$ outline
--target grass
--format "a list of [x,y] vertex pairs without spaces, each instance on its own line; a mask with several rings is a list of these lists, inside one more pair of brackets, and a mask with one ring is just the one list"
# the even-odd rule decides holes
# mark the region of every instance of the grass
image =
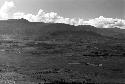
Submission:
[[[43,82],[47,82],[57,84],[76,84],[93,83],[124,83],[125,75],[125,69],[124,64],[125,66],[125,61],[124,54],[122,54],[125,50],[123,46],[125,45],[120,43],[117,47],[115,43],[110,45],[110,44],[104,46],[104,44],[89,44],[81,43],[76,45],[72,43],[67,44],[63,43],[62,44],[57,42],[53,44],[54,43],[44,43],[36,43],[36,41],[32,41],[34,42],[24,42],[26,43],[20,42],[14,42],[14,47],[13,45],[12,47],[13,43],[5,43],[9,46],[7,48],[6,46],[1,44],[0,58],[0,73],[16,73],[13,75],[14,74],[3,75],[9,77],[11,81],[16,75],[17,79],[13,81],[15,81],[20,84],[26,84],[30,83],[37,84]],[[118,56],[113,56],[114,51],[116,54],[120,52],[121,54],[116,55]],[[105,50],[107,51],[105,55]]]

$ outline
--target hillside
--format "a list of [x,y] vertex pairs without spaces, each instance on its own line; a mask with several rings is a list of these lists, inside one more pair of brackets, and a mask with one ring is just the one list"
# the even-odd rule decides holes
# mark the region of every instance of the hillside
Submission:
[[113,28],[106,29],[102,28],[96,28],[92,26],[87,25],[81,26],[73,26],[65,24],[43,23],[36,22],[36,23],[25,21],[27,20],[20,19],[22,20],[16,20],[0,21],[0,77],[1,75],[0,83],[2,82],[3,84],[7,82],[10,82],[14,84],[30,84],[51,83],[58,84],[67,83],[71,84],[72,83],[80,83],[78,84],[86,83],[84,84],[91,83],[125,83],[125,66],[124,68],[125,62],[125,29]]
[[83,31],[83,33],[87,31],[90,32],[96,33],[103,36],[112,37],[116,38],[123,39],[125,38],[125,31],[124,29],[114,28],[96,28],[92,26],[87,25],[83,26],[73,26],[65,24],[61,24],[47,23],[34,22],[30,22],[23,20],[10,20],[6,21],[7,20],[3,21],[0,21],[0,34],[3,35],[7,35],[18,36],[22,37],[27,36],[38,36],[36,37],[44,35],[45,37],[49,32],[49,34],[57,31],[66,31],[66,32],[71,30],[72,31]]

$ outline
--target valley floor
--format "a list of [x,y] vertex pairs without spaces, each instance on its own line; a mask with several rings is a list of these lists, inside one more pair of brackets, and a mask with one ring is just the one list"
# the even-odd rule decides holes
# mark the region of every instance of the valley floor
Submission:
[[[110,53],[105,51],[105,53],[101,50],[100,45],[93,44],[81,43],[77,44],[68,42],[62,42],[40,41],[31,41],[15,42],[11,41],[13,42],[1,42],[0,49],[0,84],[33,84],[52,83],[63,82],[70,83],[74,82],[81,83],[125,83],[125,59],[124,54],[122,51],[118,51],[117,48],[113,49],[109,49],[106,47],[108,51],[112,51]],[[101,47],[103,47],[102,49],[106,49],[104,48],[103,44]],[[115,55],[111,55],[112,53],[116,53]],[[119,44],[118,48],[121,48]],[[117,47],[115,46],[112,48]],[[117,53],[120,52],[120,54]]]

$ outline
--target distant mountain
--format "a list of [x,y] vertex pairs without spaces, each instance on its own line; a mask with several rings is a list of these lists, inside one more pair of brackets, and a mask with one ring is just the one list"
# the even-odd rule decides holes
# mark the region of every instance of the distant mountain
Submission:
[[88,39],[95,38],[95,39],[97,38],[101,39],[108,38],[106,39],[112,38],[121,39],[125,39],[125,31],[124,29],[116,28],[96,28],[92,26],[88,25],[80,26],[76,26],[65,24],[53,23],[49,23],[33,22],[28,22],[27,20],[23,19],[18,20],[16,19],[12,19],[10,20],[4,20],[0,21],[0,35],[11,35],[11,36],[20,38],[28,36],[30,37],[37,38],[35,37],[39,38],[43,38],[44,36],[48,36],[50,39],[50,37],[57,38],[57,37],[60,38],[60,37],[67,38],[83,38],[83,37]]

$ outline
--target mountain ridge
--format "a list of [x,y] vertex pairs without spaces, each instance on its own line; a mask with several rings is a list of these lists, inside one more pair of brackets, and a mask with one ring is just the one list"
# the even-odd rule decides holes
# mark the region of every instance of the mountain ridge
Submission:
[[86,32],[88,31],[93,32],[99,34],[103,36],[116,38],[119,39],[125,39],[125,29],[115,28],[97,28],[93,26],[89,25],[85,25],[75,26],[67,24],[57,23],[50,23],[34,22],[28,22],[27,20],[23,19],[11,19],[13,20],[9,19],[11,20],[1,20],[0,23],[0,34],[3,35],[13,35],[22,37],[25,36],[33,36],[37,37],[38,35],[38,37],[45,36],[49,34],[54,32],[65,31],[86,31]]

